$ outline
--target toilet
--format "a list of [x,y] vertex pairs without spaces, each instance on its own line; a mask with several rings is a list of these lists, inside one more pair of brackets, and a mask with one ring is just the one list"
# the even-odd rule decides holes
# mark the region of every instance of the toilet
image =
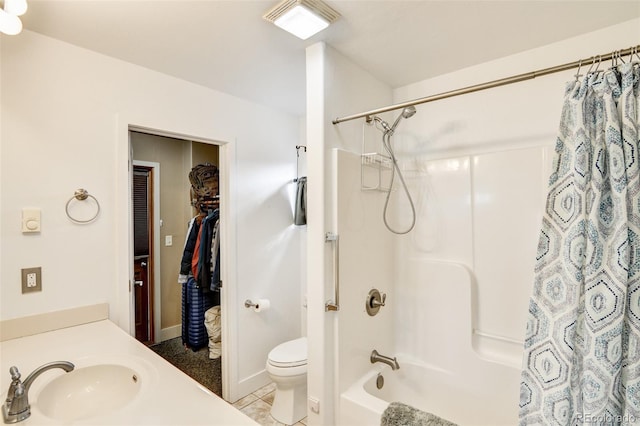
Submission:
[[307,384],[307,337],[303,337],[285,342],[277,346],[269,352],[266,364],[266,370],[276,387],[275,396],[271,410],[271,416],[279,422],[289,425],[295,424],[306,416]]

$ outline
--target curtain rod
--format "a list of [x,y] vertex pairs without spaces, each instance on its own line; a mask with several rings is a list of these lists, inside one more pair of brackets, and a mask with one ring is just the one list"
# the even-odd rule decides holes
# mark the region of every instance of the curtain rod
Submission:
[[640,45],[626,49],[614,51],[604,55],[599,55],[552,67],[513,76],[479,84],[417,99],[380,108],[360,113],[337,118],[331,122],[335,125],[344,122],[374,115],[407,107],[421,104],[456,96],[533,79],[537,77],[559,72],[586,65],[594,66],[595,65],[599,66],[602,61],[622,59],[622,57],[635,54],[640,56]]

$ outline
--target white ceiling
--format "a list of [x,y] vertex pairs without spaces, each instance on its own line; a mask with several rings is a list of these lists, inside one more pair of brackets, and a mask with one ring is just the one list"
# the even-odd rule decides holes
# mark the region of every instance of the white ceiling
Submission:
[[303,114],[305,109],[305,47],[319,41],[324,41],[392,87],[398,87],[434,76],[533,48],[640,17],[640,1],[574,1],[506,0],[501,1],[417,0],[325,0],[343,16],[328,29],[305,41],[300,40],[262,19],[262,15],[280,0],[29,0],[29,10],[22,20],[27,29],[195,83],[296,114]]

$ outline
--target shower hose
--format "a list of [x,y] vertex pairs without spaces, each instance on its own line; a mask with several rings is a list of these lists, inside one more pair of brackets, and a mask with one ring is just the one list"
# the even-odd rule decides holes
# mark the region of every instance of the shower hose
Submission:
[[[400,169],[393,150],[391,144],[392,131],[385,131],[383,134],[383,146],[391,158],[393,167],[392,168],[391,178],[385,201],[383,212],[383,220],[386,227],[389,231],[395,234],[401,235],[409,233],[414,228],[416,221],[416,213],[414,203],[410,194],[402,173]],[[405,230],[399,231],[391,227],[387,219],[388,206],[394,182],[395,175],[396,171],[410,205],[412,213],[412,220],[410,226]]]

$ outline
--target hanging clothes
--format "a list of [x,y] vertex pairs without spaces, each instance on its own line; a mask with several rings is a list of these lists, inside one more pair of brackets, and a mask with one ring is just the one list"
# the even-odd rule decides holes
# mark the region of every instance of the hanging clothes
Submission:
[[190,189],[191,205],[199,210],[199,214],[190,221],[182,257],[178,281],[182,286],[182,343],[195,351],[207,345],[207,331],[205,321],[205,314],[211,307],[220,305],[219,253],[215,253],[214,248],[219,251],[219,243],[217,239],[217,230],[219,225],[218,172],[217,167],[208,163],[196,166],[190,171],[189,178],[192,185]]
[[[198,275],[201,256],[202,235],[204,227],[202,222],[199,227],[198,232],[193,250],[193,254],[191,260],[191,274],[196,280],[198,283]],[[197,220],[203,220],[199,216]]]
[[220,221],[221,220],[217,219],[214,226],[213,233],[211,252],[211,266],[212,274],[210,288],[213,291],[218,291],[220,287],[221,283],[220,276],[220,234],[219,229]]
[[219,268],[216,275],[215,267],[219,265],[218,259],[219,255],[219,244],[217,236],[217,231],[219,223],[219,211],[216,209],[208,214],[203,220],[201,226],[201,241],[199,249],[199,259],[196,277],[198,284],[213,291],[218,291],[220,282],[219,275]]
[[640,167],[639,159],[640,69],[638,64],[627,63],[603,73],[589,74],[583,82],[573,81],[567,87],[538,248],[533,294],[530,301],[520,394],[520,425],[631,425],[640,422]]
[[185,240],[178,279],[178,283],[183,284],[187,282],[189,275],[192,275],[192,261],[196,248],[197,240],[199,235],[201,218],[200,216],[196,216],[189,221],[188,225],[187,236]]

